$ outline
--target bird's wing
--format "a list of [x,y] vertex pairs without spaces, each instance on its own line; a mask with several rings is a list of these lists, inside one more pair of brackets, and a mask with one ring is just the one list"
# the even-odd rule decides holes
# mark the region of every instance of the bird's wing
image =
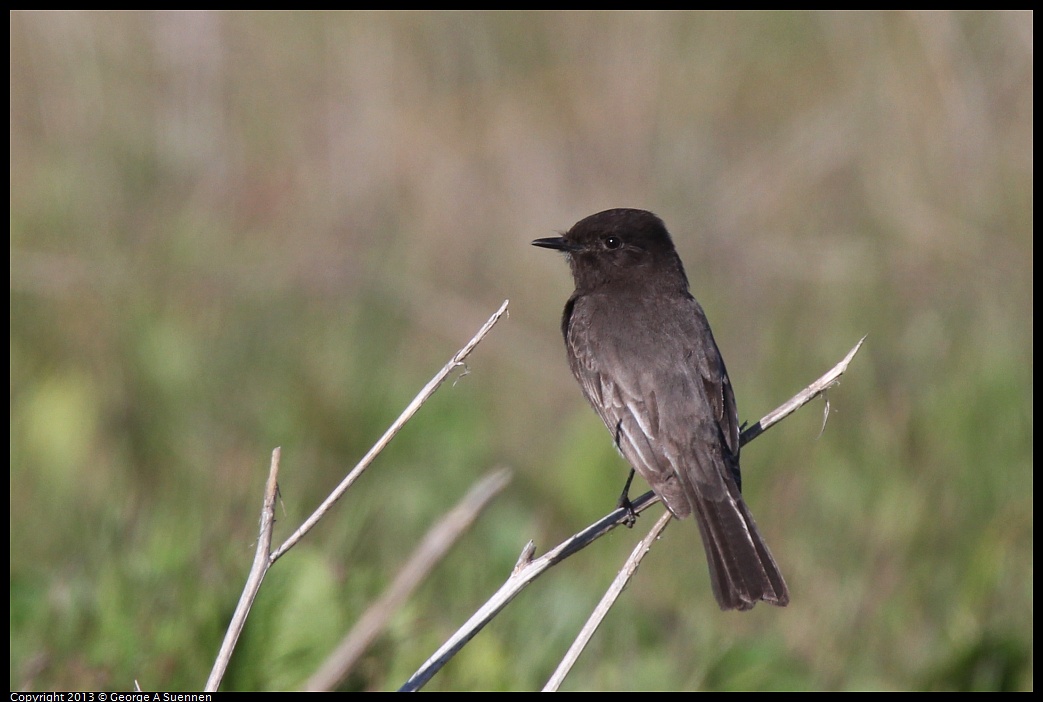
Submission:
[[[679,308],[660,329],[650,330],[647,325],[618,323],[607,325],[592,318],[594,307],[581,298],[574,301],[564,327],[571,368],[584,393],[611,432],[619,450],[679,518],[687,515],[692,507],[684,495],[686,482],[706,499],[728,499],[727,474],[734,480],[738,470],[738,432],[734,397],[724,366],[702,312],[694,300],[675,301]],[[591,338],[590,329],[597,327],[597,338]]]
[[[735,399],[726,370],[701,307],[689,296],[668,301],[672,314],[656,314],[657,326],[618,319],[609,324],[592,316],[605,305],[585,304],[582,297],[571,299],[563,322],[570,365],[584,393],[611,432],[621,453],[649,484],[675,516],[682,518],[694,512],[701,533],[717,601],[723,609],[747,609],[760,599],[783,605],[789,600],[786,585],[741,496],[739,481],[739,437]],[[590,331],[597,328],[597,339]]]

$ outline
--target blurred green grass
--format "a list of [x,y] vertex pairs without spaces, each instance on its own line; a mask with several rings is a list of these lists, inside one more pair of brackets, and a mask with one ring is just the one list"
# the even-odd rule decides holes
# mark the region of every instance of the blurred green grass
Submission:
[[[511,465],[517,479],[411,600],[345,684],[345,689],[396,689],[500,583],[529,537],[545,549],[605,512],[619,492],[624,467],[569,376],[556,323],[571,284],[564,264],[527,245],[605,207],[644,206],[667,220],[730,367],[743,417],[754,420],[832,365],[866,332],[868,343],[831,399],[833,411],[822,437],[817,406],[806,408],[744,451],[744,489],[793,591],[791,607],[722,615],[712,601],[693,523],[673,524],[565,684],[568,689],[1032,689],[1032,211],[1033,34],[1031,13],[104,13],[11,13],[11,689],[197,689],[203,684],[249,567],[269,450],[284,447],[278,538],[302,520],[446,360],[508,296],[511,314],[473,354],[468,377],[438,392],[323,525],[273,569],[241,641],[224,689],[296,688],[387,582],[431,522],[493,464]],[[638,534],[617,532],[529,588],[428,686],[432,689],[533,689],[542,685]]]

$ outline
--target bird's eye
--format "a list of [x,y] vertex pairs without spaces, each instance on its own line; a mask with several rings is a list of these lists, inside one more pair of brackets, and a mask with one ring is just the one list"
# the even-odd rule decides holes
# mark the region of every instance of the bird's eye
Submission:
[[607,249],[614,250],[620,248],[623,244],[622,240],[618,237],[614,236],[609,236],[604,238],[604,245]]

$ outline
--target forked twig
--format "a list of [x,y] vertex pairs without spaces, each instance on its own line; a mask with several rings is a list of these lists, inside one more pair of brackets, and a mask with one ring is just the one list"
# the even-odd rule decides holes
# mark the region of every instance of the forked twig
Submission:
[[352,470],[321,504],[282,545],[270,555],[269,561],[273,563],[300,540],[329,510],[368,467],[376,457],[456,368],[463,365],[463,361],[488,333],[506,311],[509,301],[505,300],[499,308],[464,347],[459,350],[435,376],[431,379],[382,436]]
[[636,571],[644,557],[650,550],[653,542],[658,539],[673,517],[669,511],[664,511],[647,535],[637,545],[598,604],[543,689],[544,692],[553,692],[557,690],[602,621]]
[[[523,589],[549,568],[582,549],[628,519],[628,511],[620,508],[563,542],[540,558],[531,559],[534,548],[530,542],[523,551],[522,557],[507,580],[487,602],[433,655],[420,668],[402,687],[399,691],[417,691]],[[740,445],[745,445],[837,382],[865,340],[864,336],[843,359],[821,377],[740,434]],[[660,500],[651,490],[632,502],[634,512],[639,513]]]
[[281,546],[271,552],[275,502],[278,489],[277,479],[280,449],[274,451],[261,514],[261,526],[253,566],[204,689],[209,692],[216,691],[220,685],[240,634],[267,570],[317,524],[419,409],[434,393],[455,369],[463,365],[464,360],[506,312],[509,301],[505,300],[500,307],[479,330],[424,387],[378,441],[322,503]]
[[753,425],[742,432],[740,436],[740,446],[744,445],[752,440],[840,381],[839,379],[847,369],[852,359],[859,350],[867,337],[863,336],[844,358],[825,374]]
[[275,504],[278,491],[278,476],[281,448],[275,448],[272,453],[269,476],[266,485],[261,513],[259,534],[253,564],[245,586],[230,623],[204,690],[209,692],[216,691],[226,671],[236,644],[265,575],[270,566],[269,553],[274,525]]

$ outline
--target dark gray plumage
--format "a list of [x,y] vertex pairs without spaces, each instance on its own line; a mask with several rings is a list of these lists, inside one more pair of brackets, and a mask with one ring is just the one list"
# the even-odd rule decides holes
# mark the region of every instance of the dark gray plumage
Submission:
[[561,237],[538,239],[532,244],[565,252],[577,287],[565,306],[562,325],[570,366],[585,395],[609,429],[621,453],[679,519],[695,513],[707,557],[714,593],[721,609],[750,609],[760,599],[783,607],[790,600],[787,587],[740,494],[738,417],[732,388],[723,362],[702,308],[690,293],[684,269],[663,222],[649,211],[615,208],[584,218]]

